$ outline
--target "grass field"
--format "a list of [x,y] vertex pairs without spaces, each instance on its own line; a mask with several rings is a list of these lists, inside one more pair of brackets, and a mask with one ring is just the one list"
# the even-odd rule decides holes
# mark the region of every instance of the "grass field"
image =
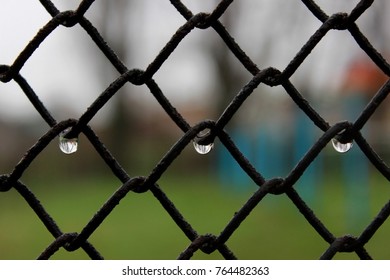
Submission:
[[[106,259],[175,259],[188,246],[190,242],[171,219],[150,192],[142,194],[129,193],[91,237],[90,241]],[[286,196],[267,196],[242,224],[229,240],[227,244],[239,259],[318,259],[328,246],[308,223]],[[199,234],[211,233],[218,235],[234,214],[250,196],[254,189],[238,192],[220,185],[215,179],[204,177],[195,177],[190,180],[183,178],[163,178],[159,184],[187,220]],[[63,232],[80,232],[97,210],[120,185],[119,181],[104,179],[78,179],[56,182],[27,183],[45,208],[56,221]],[[315,199],[308,202],[316,214],[336,237],[349,233],[357,236],[367,224],[385,204],[390,196],[389,184],[378,176],[371,180],[370,195],[367,199],[356,201],[357,216],[351,218],[346,210],[347,196],[339,180],[329,179],[318,187]],[[27,204],[15,190],[0,194],[0,259],[34,259],[54,240]],[[374,259],[390,259],[390,227],[388,221],[379,230],[374,237],[365,247]],[[61,250],[52,257],[58,259],[83,259],[88,258],[84,252],[80,250],[71,253]],[[193,258],[198,259],[221,259],[219,252],[209,255],[199,252]],[[335,259],[357,259],[356,254],[337,254]],[[365,209],[366,205],[370,211],[362,216],[358,209]],[[350,219],[355,219],[353,225]]]

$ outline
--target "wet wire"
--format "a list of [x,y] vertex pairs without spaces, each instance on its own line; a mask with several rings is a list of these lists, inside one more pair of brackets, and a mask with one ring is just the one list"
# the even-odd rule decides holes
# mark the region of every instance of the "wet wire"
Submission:
[[[390,75],[390,66],[359,29],[355,22],[374,2],[361,0],[349,14],[339,12],[328,16],[313,0],[300,0],[322,24],[302,47],[283,71],[273,68],[259,69],[254,62],[234,40],[219,19],[234,1],[222,0],[211,13],[203,13],[193,14],[180,0],[170,0],[171,4],[186,21],[175,33],[145,70],[137,69],[128,69],[85,15],[94,2],[93,0],[83,0],[76,10],[60,12],[50,0],[39,0],[42,5],[52,17],[39,31],[20,53],[12,65],[0,65],[0,81],[6,83],[13,80],[18,84],[40,115],[50,128],[25,154],[11,172],[0,176],[0,191],[5,192],[14,189],[23,197],[53,237],[54,241],[43,250],[37,259],[49,259],[61,248],[71,251],[84,250],[91,259],[103,259],[102,255],[88,240],[110,214],[119,202],[132,192],[140,193],[151,192],[183,233],[189,239],[189,246],[178,253],[178,259],[190,259],[196,251],[200,250],[207,254],[217,251],[226,259],[233,259],[237,258],[227,245],[227,241],[263,199],[269,195],[286,195],[317,233],[329,246],[320,258],[325,259],[333,258],[338,252],[355,252],[360,259],[372,259],[365,246],[390,215],[390,203],[387,203],[358,237],[347,235],[336,237],[331,232],[295,190],[294,185],[321,153],[326,145],[335,137],[345,142],[354,140],[366,156],[388,181],[390,177],[389,168],[362,136],[360,131],[387,96],[390,89],[390,80],[380,89],[354,123],[348,122],[340,122],[331,126],[319,114],[289,80],[321,40],[332,30],[342,30],[350,33],[358,45],[386,75]],[[35,159],[66,127],[71,129],[64,138],[71,138],[83,133],[112,172],[122,183],[121,187],[113,193],[79,233],[74,232],[64,233],[34,194],[20,179]],[[183,150],[205,129],[210,129],[209,143],[217,138],[239,165],[259,188],[239,209],[218,236],[209,234],[199,235],[159,185],[158,181],[171,164],[178,158]],[[43,41],[47,39],[54,30],[60,26],[71,28],[76,25],[81,26],[103,54],[119,73],[119,77],[105,89],[79,118],[59,121],[55,120],[29,84],[20,73],[22,68]],[[165,63],[187,35],[197,28],[202,29],[213,29],[221,38],[231,52],[252,76],[251,80],[239,91],[216,121],[205,120],[193,126],[175,109],[153,78],[160,68]],[[225,128],[245,101],[260,84],[271,86],[281,86],[292,100],[323,133],[285,178],[275,178],[268,180],[249,161],[235,144]],[[148,176],[131,177],[104,145],[89,124],[94,117],[121,88],[128,83],[147,86],[154,97],[172,120],[184,133],[156,165]]]

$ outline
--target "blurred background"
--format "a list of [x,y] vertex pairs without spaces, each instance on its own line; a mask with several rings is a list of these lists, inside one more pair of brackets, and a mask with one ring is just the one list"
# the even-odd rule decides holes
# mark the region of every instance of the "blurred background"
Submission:
[[[196,29],[187,36],[153,77],[172,104],[191,126],[206,119],[216,120],[240,90],[252,77],[233,55],[215,31],[211,28],[204,30]],[[83,29],[77,25],[71,28],[58,27],[40,46],[22,68],[21,73],[57,121],[79,117],[119,74],[95,45]],[[334,235],[339,236],[350,233],[358,236],[389,198],[388,182],[370,165],[356,145],[346,154],[339,154],[329,145],[298,182],[296,189]],[[388,78],[373,64],[347,31],[332,30],[325,36],[291,78],[291,82],[329,124],[344,120],[354,121],[372,97]],[[270,88],[261,84],[239,110],[226,129],[242,152],[266,179],[286,176],[322,134],[295,104],[281,87]],[[198,155],[190,145],[164,175],[159,184],[188,221],[200,234],[211,233],[217,235],[257,188],[239,167],[217,139],[214,148],[208,155]],[[21,179],[36,195],[64,232],[81,230],[96,211],[121,184],[113,175],[84,136],[80,135],[78,152],[69,156],[61,153],[55,140],[33,163]],[[93,119],[89,124],[130,176],[147,176],[163,156],[183,134],[159,105],[146,87],[126,84]],[[235,40],[260,69],[272,66],[282,71],[321,24],[300,1],[243,0],[234,2],[220,20]],[[129,69],[147,67],[185,20],[168,1],[137,0],[95,1],[85,15]],[[130,194],[91,237],[91,241],[107,259],[174,259],[189,245],[189,241],[150,194]],[[328,247],[285,196],[265,198],[227,243],[239,259],[316,259]],[[0,174],[10,173],[27,150],[49,129],[15,82],[0,83]],[[18,194],[12,190],[0,195],[0,258],[34,259],[53,239]],[[40,3],[29,1],[20,5],[17,1],[1,0],[0,19],[0,64],[10,65],[33,37],[51,18]],[[390,5],[387,1],[377,0],[356,22],[374,47],[386,57],[390,38],[388,14]],[[386,100],[361,132],[383,159],[388,161],[389,119]],[[366,247],[374,258],[390,258],[390,251],[384,246],[390,227],[385,224]],[[333,1],[316,1],[328,15],[338,12],[350,12],[359,1]],[[194,13],[212,11],[219,1],[181,1]],[[58,1],[52,1],[60,11],[76,8],[80,1]],[[86,254],[61,252],[55,258],[86,258]],[[194,258],[222,258],[216,252],[210,256],[200,253]],[[357,256],[339,254],[337,258],[353,258]]]

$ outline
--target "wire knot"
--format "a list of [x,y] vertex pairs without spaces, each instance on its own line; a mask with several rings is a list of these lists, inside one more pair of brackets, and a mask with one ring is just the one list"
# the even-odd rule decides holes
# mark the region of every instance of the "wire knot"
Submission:
[[0,192],[5,192],[9,191],[12,187],[12,184],[10,183],[9,176],[7,175],[1,175],[0,178]]

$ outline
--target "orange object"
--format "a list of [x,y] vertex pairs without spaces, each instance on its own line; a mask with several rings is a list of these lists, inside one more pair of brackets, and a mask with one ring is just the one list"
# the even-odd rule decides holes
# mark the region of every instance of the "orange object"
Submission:
[[365,94],[372,95],[378,91],[381,86],[385,83],[388,78],[372,61],[367,58],[360,58],[353,60],[350,64],[346,72],[342,88],[342,93],[360,92]]

